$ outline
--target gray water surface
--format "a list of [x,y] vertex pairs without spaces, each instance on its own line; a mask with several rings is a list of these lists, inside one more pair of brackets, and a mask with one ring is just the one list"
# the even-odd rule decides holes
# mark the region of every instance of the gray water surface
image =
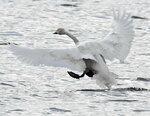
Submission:
[[[13,42],[29,48],[44,48],[67,47],[74,46],[73,42],[68,37],[51,34],[58,28],[61,27],[65,28],[75,35],[80,41],[85,41],[98,38],[102,38],[109,32],[111,25],[112,8],[123,8],[132,13],[134,16],[145,17],[145,19],[134,19],[135,31],[135,36],[130,53],[125,62],[125,64],[121,64],[116,61],[108,65],[109,69],[119,75],[118,81],[118,85],[114,86],[110,91],[101,89],[96,85],[94,81],[87,77],[79,80],[75,80],[67,75],[67,69],[63,68],[57,68],[42,66],[35,67],[27,65],[21,62],[9,51],[7,46],[0,46],[0,116],[150,116],[150,91],[145,89],[150,89],[150,21],[150,0],[0,0],[0,42]],[[134,88],[145,88],[138,91],[134,90]],[[127,88],[132,88],[132,90]]]

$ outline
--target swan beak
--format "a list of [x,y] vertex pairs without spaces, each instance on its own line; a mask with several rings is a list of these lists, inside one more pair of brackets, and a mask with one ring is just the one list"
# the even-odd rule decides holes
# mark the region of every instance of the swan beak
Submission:
[[59,34],[56,32],[52,33],[55,34]]

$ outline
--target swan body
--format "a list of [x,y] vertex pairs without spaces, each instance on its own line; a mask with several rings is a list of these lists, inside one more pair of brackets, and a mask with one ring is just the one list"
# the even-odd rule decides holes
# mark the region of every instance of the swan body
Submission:
[[88,41],[89,42],[80,43],[78,39],[71,34],[69,32],[62,28],[57,29],[55,33],[53,34],[65,35],[69,36],[74,42],[76,46],[77,47],[62,49],[30,49],[21,47],[14,45],[10,44],[10,50],[21,60],[29,64],[36,65],[40,65],[42,64],[50,66],[59,67],[64,67],[68,68],[72,70],[76,70],[84,73],[80,76],[72,72],[68,72],[69,75],[73,77],[83,77],[85,74],[90,77],[93,77],[96,81],[99,86],[109,88],[116,83],[115,79],[117,75],[109,71],[109,70],[106,64],[105,59],[112,61],[114,59],[119,59],[122,63],[127,56],[129,52],[133,38],[134,33],[133,31],[132,20],[130,14],[129,14],[124,11],[123,12],[119,11],[113,11],[113,18],[112,29],[104,39],[99,39]]

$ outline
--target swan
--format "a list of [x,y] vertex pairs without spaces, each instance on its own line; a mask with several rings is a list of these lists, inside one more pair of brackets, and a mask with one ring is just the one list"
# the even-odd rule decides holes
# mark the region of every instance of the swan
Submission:
[[112,61],[112,60],[117,59],[121,61],[119,62],[124,62],[125,59],[129,53],[131,45],[134,35],[133,26],[131,16],[130,14],[125,12],[126,11],[113,10],[113,17],[112,30],[102,39],[91,40],[86,42],[81,42],[73,35],[67,31],[63,28],[58,28],[53,34],[66,35],[72,39],[75,45],[76,46],[71,48],[55,49],[32,49],[21,47],[11,44],[10,45],[10,50],[22,61],[32,65],[45,65],[57,67],[64,67],[69,69],[79,71],[84,73],[80,75],[79,75],[71,71],[67,71],[69,75],[74,78],[79,79],[83,77],[86,75],[96,80],[96,83],[101,87],[110,89],[116,82],[115,78],[118,76],[114,73],[109,71],[105,59]]

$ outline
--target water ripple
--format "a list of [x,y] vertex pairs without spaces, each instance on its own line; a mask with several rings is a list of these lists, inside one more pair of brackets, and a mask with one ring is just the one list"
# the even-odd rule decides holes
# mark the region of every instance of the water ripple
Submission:
[[61,4],[61,6],[68,7],[79,7],[77,5],[73,4]]
[[77,90],[75,91],[79,91],[92,92],[101,92],[114,91],[150,91],[150,90],[145,88],[132,87],[128,87],[126,88],[119,88],[108,90],[110,89],[83,89]]
[[138,102],[138,100],[128,100],[122,99],[119,99],[115,100],[109,100],[107,101],[118,102]]
[[22,36],[24,35],[18,32],[10,31],[6,31],[8,32],[0,32],[0,36]]
[[0,83],[0,85],[8,86],[12,87],[16,87],[14,85],[7,83],[4,82]]
[[7,113],[16,112],[21,112],[26,110],[22,109],[14,109],[12,110],[8,110]]
[[53,107],[48,109],[54,112],[71,112],[71,110],[62,109]]
[[139,81],[150,82],[150,78],[145,78],[139,77],[135,80]]
[[136,109],[138,110],[132,110],[135,112],[150,112],[150,110],[140,109]]

